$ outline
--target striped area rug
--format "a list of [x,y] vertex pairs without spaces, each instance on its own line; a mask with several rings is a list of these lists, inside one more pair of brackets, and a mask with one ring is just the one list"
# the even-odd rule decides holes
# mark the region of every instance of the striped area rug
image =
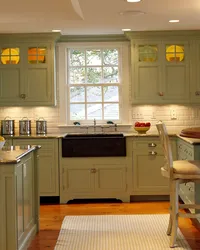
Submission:
[[[166,234],[168,223],[169,215],[165,214],[153,214],[149,215],[102,215],[80,216],[66,216],[63,221],[60,233],[54,250],[165,250],[169,249],[169,238]],[[176,250],[182,250],[184,249],[191,250],[187,242],[179,229],[178,234],[177,245]]]

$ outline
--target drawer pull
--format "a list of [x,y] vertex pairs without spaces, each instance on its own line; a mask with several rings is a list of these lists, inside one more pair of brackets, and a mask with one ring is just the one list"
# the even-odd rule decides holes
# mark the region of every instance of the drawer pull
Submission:
[[153,151],[151,151],[150,150],[149,155],[157,155],[157,152]]
[[149,142],[148,147],[156,147],[158,145],[154,143],[150,143]]

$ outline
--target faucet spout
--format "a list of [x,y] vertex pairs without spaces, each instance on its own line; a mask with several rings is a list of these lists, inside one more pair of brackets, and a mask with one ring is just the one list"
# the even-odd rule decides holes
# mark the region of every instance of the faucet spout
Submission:
[[96,119],[94,117],[94,132],[96,132]]

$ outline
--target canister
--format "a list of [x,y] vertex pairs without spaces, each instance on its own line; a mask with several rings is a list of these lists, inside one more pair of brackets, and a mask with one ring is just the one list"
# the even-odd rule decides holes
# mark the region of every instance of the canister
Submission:
[[19,120],[19,133],[22,135],[27,135],[31,134],[31,119],[30,121],[27,117],[23,117],[22,120]]
[[43,119],[45,118],[41,117],[37,120],[36,121],[36,134],[46,134],[47,132],[47,121]]
[[14,130],[15,121],[13,120],[9,117],[5,117],[4,120],[1,120],[1,134],[4,135],[13,135],[15,131]]

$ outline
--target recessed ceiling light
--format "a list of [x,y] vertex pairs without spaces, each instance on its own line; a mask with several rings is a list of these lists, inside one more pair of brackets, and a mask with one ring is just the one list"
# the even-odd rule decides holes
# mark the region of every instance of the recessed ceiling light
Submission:
[[142,0],[127,0],[127,2],[140,2]]
[[170,23],[178,23],[180,21],[178,20],[169,20]]
[[62,31],[58,29],[54,29],[54,30],[51,31],[53,32],[60,32]]
[[123,29],[121,30],[123,31],[131,31],[131,29],[127,28]]
[[119,15],[124,16],[133,16],[147,14],[145,12],[138,10],[129,10],[127,11],[119,12]]

